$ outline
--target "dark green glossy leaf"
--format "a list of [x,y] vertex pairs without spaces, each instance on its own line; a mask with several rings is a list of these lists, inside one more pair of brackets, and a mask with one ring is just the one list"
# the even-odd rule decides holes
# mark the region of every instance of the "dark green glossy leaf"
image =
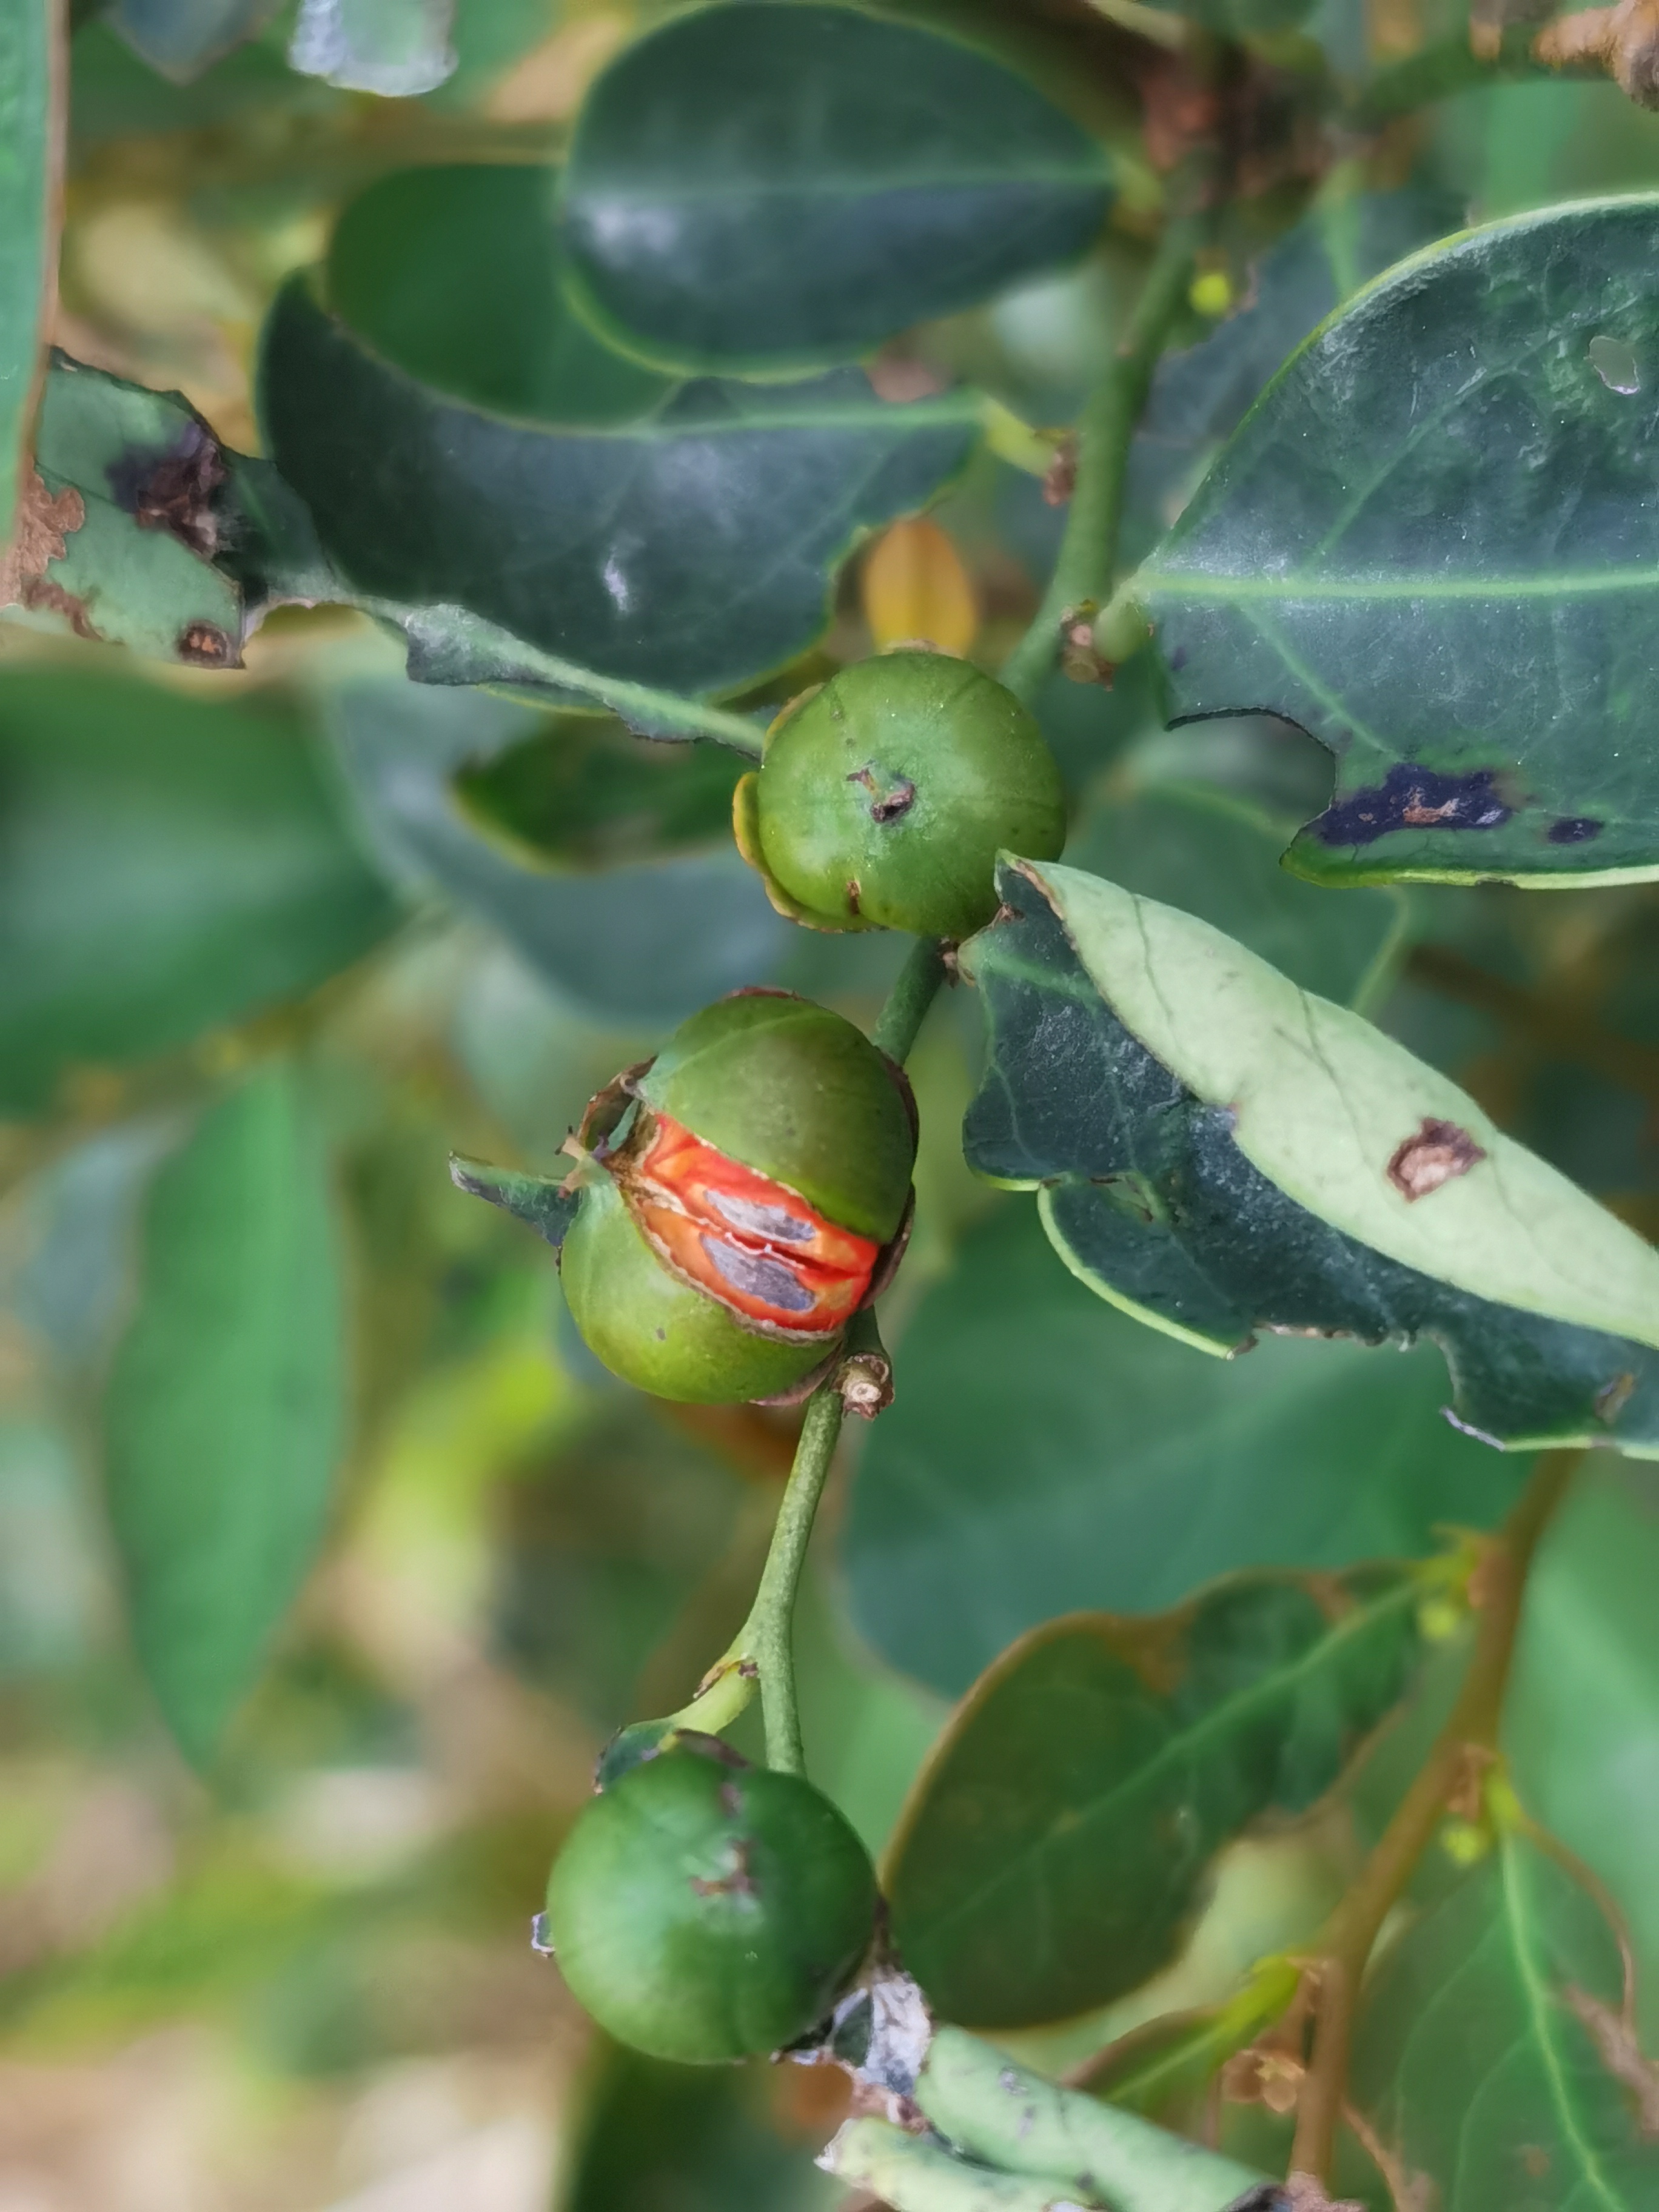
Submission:
[[569,308],[561,289],[552,204],[557,171],[539,166],[452,164],[398,172],[377,181],[346,207],[333,233],[325,271],[326,297],[334,313],[370,348],[434,391],[511,416],[563,425],[617,422],[643,415],[665,397],[670,383],[604,345]]
[[337,87],[391,97],[409,97],[429,92],[450,76],[457,64],[450,36],[456,0],[302,0],[289,47],[289,65],[299,73],[318,76]]
[[280,0],[115,0],[104,19],[149,65],[176,83],[188,83],[260,28],[276,11]]
[[1159,362],[1130,458],[1129,498],[1137,512],[1129,526],[1144,536],[1144,550],[1172,523],[1220,442],[1231,434],[1287,356],[1339,306],[1395,261],[1462,226],[1465,201],[1450,194],[1413,187],[1395,191],[1327,195],[1263,257],[1253,274],[1248,301],[1196,346],[1165,355]]
[[1307,727],[1338,755],[1338,786],[1330,807],[1297,837],[1291,863],[1307,875],[1345,882],[1402,877],[1536,881],[1626,879],[1659,873],[1659,800],[1639,738],[1659,665],[1659,524],[1646,491],[1659,454],[1659,305],[1649,280],[1659,240],[1659,201],[1652,198],[1557,208],[1471,234],[1407,263],[1353,302],[1297,355],[1245,422],[1133,588],[1151,613],[1180,714],[1272,710]]
[[1549,1443],[1617,1441],[1626,1451],[1659,1456],[1659,1255],[1611,1215],[1507,1137],[1456,1086],[1348,1012],[1310,997],[1206,925],[1066,868],[1006,863],[1000,876],[1006,916],[964,947],[963,967],[982,988],[993,1035],[991,1068],[965,1126],[969,1164],[1004,1182],[1042,1188],[1042,1217],[1065,1261],[1085,1282],[1139,1318],[1219,1353],[1235,1351],[1257,1329],[1351,1334],[1370,1344],[1427,1335],[1447,1352],[1459,1421],[1512,1449]]
[[1013,1638],[1048,1618],[1081,1608],[1156,1609],[1179,1602],[1200,1583],[1239,1567],[1340,1567],[1370,1557],[1421,1554],[1441,1526],[1492,1526],[1513,1499],[1521,1469],[1441,1421],[1444,1368],[1428,1347],[1383,1362],[1352,1346],[1264,1340],[1247,1360],[1227,1365],[1110,1310],[1057,1262],[1030,1208],[1008,1201],[965,1237],[946,1276],[930,1286],[899,1343],[897,1399],[871,1431],[858,1468],[842,1547],[849,1598],[858,1628],[884,1658],[947,1694],[959,1694]]
[[243,596],[236,580],[214,563],[226,537],[225,457],[205,423],[179,394],[158,393],[55,356],[42,392],[35,465],[52,505],[33,554],[16,581],[17,605],[6,619],[125,646],[153,658],[217,667],[239,665],[245,626]]
[[0,0],[0,568],[11,536],[35,398],[42,323],[52,283],[59,120],[53,78],[57,10],[49,0]]
[[15,670],[0,678],[0,1105],[14,1112],[40,1110],[69,1071],[88,1065],[130,1063],[307,992],[361,956],[394,925],[398,912],[354,840],[306,725],[289,712],[201,699],[109,676]]
[[1338,901],[1290,875],[1279,865],[1284,838],[1270,817],[1241,800],[1206,787],[1168,785],[1097,800],[1067,842],[1066,864],[1103,877],[1129,890],[1193,913],[1250,948],[1304,989],[1343,1004],[1368,1003],[1386,982],[1400,951],[1404,918],[1402,900],[1382,890],[1361,890]]
[[526,865],[497,835],[481,835],[459,802],[450,778],[466,763],[482,763],[514,744],[538,741],[545,720],[532,709],[484,696],[396,683],[362,684],[345,690],[332,707],[341,759],[386,866],[414,885],[435,885],[496,927],[562,996],[612,1020],[650,1024],[678,1020],[714,996],[772,973],[788,932],[726,837],[717,847],[671,851],[653,860],[592,872]]
[[[325,545],[357,592],[415,607],[453,602],[529,643],[608,674],[693,693],[732,688],[789,659],[826,626],[831,572],[863,530],[923,504],[965,460],[975,436],[975,402],[965,393],[896,406],[880,402],[855,368],[805,386],[757,387],[708,382],[685,386],[648,419],[606,429],[560,433],[447,402],[366,350],[297,278],[280,294],[264,336],[262,407],[276,465],[310,507]],[[443,681],[522,678],[512,655],[478,650],[447,665]]]
[[1214,1586],[1174,1614],[1076,1614],[1025,1637],[996,1662],[957,1711],[917,1785],[884,1875],[897,1948],[937,2011],[963,2026],[1015,2026],[1063,2018],[1134,1990],[1175,1956],[1216,1851],[1267,1814],[1304,1811],[1334,1784],[1355,1747],[1405,1692],[1417,1655],[1419,1584],[1410,1571],[1384,1565],[1327,1577],[1249,1575]]
[[584,309],[645,358],[687,369],[818,365],[857,356],[909,324],[963,309],[1027,276],[1080,256],[1101,229],[1109,200],[1107,155],[1076,122],[991,56],[949,37],[843,7],[738,0],[683,15],[628,49],[594,86],[578,120],[562,194],[562,222]]
[[1397,1938],[1368,1981],[1357,2027],[1352,2081],[1357,2103],[1404,2172],[1424,2178],[1443,2212],[1646,2212],[1659,2197],[1659,2138],[1654,2125],[1659,2078],[1643,2059],[1629,2021],[1618,1935],[1576,1874],[1521,1827],[1503,1827],[1487,1856]]
[[137,1310],[117,1353],[105,1404],[109,1503],[138,1658],[172,1731],[191,1759],[204,1763],[260,1669],[272,1637],[310,1567],[323,1534],[344,1417],[340,1257],[324,1160],[292,1072],[276,1066],[210,1109],[182,1150],[157,1175],[144,1220]]

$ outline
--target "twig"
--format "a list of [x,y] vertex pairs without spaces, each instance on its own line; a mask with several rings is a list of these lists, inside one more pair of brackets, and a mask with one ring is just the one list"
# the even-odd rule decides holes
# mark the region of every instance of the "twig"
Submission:
[[902,1065],[912,1049],[922,1022],[947,972],[940,940],[920,938],[914,945],[872,1030],[872,1041],[889,1057]]
[[1549,76],[1553,70],[1533,55],[1534,25],[1514,25],[1504,32],[1495,52],[1478,52],[1465,28],[1378,72],[1358,94],[1346,119],[1351,128],[1362,131],[1376,129],[1393,118],[1449,97],[1492,84]]
[[1383,1920],[1403,1891],[1469,1769],[1470,1757],[1495,1746],[1528,1574],[1540,1540],[1583,1455],[1577,1449],[1542,1454],[1525,1491],[1480,1569],[1480,1613],[1477,1640],[1458,1698],[1427,1759],[1313,1952],[1317,1994],[1313,2057],[1301,2090],[1290,2171],[1323,2180],[1328,2178],[1346,2090],[1356,2008],[1363,1977]]
[[1063,620],[1070,609],[1105,604],[1114,581],[1130,442],[1173,320],[1188,293],[1198,249],[1209,230],[1208,218],[1196,216],[1173,220],[1164,233],[1120,344],[1091,395],[1079,420],[1077,470],[1066,526],[1052,576],[1037,612],[1000,672],[1003,684],[1029,703],[1048,677],[1060,653]]

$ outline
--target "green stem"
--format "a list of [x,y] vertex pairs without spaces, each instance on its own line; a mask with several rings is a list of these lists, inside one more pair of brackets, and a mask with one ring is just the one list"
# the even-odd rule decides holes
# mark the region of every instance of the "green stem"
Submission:
[[911,1051],[923,1020],[946,974],[942,943],[934,939],[917,939],[895,981],[872,1032],[872,1041],[892,1060],[902,1065]]
[[1164,234],[1116,351],[1091,393],[1077,425],[1078,451],[1075,483],[1054,569],[1036,617],[1000,672],[1002,683],[1029,704],[1046,679],[1059,653],[1063,618],[1069,609],[1090,603],[1104,605],[1115,579],[1129,446],[1168,334],[1190,286],[1196,251],[1210,228],[1205,217],[1175,219]]
[[844,1407],[835,1378],[819,1387],[810,1401],[791,1473],[786,1486],[766,1563],[745,1630],[744,1641],[758,1668],[768,1766],[796,1775],[805,1771],[797,1698],[793,1634],[793,1610],[817,1510],[839,1438]]

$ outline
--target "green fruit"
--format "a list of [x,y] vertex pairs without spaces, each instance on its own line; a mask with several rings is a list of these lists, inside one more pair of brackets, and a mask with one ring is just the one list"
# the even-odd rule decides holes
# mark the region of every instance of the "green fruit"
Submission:
[[1064,792],[1058,768],[1034,717],[1012,694],[969,663],[941,653],[900,650],[851,665],[787,708],[771,728],[759,772],[739,786],[736,812],[739,847],[766,877],[776,902],[809,925],[839,929],[878,926],[960,939],[988,922],[997,906],[993,871],[1000,850],[1036,860],[1057,858],[1065,840]]
[[672,1034],[635,1088],[640,1097],[731,1158],[795,1191],[835,1224],[884,1244],[897,1231],[908,1202],[917,1139],[908,1098],[891,1064],[850,1021],[811,1001],[780,992],[753,991],[726,997],[690,1018]]
[[572,1319],[591,1350],[612,1373],[648,1393],[682,1402],[728,1404],[776,1396],[789,1391],[833,1352],[838,1339],[809,1344],[781,1340],[743,1326],[728,1309],[668,1271],[636,1227],[615,1183],[603,1175],[586,1189],[561,1251],[561,1277]]
[[875,1878],[866,1849],[836,1808],[805,1779],[775,1771],[734,1767],[692,1750],[673,1750],[637,1765],[583,1809],[552,1867],[547,1893],[547,1932],[568,1985],[599,2025],[619,2041],[653,2056],[688,2063],[714,2063],[766,2053],[793,2042],[823,2019],[857,1965],[872,1936],[877,1902]]

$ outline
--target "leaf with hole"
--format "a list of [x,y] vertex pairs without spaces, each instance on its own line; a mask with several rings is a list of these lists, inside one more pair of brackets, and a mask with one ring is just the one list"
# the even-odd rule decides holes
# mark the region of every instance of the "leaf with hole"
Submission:
[[1000,878],[1005,914],[963,949],[962,968],[983,990],[992,1034],[990,1065],[964,1129],[969,1164],[1004,1183],[1040,1188],[1043,1224],[1073,1272],[1126,1310],[1200,1347],[1231,1354],[1261,1330],[1352,1335],[1369,1344],[1428,1337],[1447,1353],[1459,1422],[1509,1449],[1613,1441],[1627,1451],[1659,1457],[1659,1253],[1544,1163],[1511,1142],[1457,1086],[1348,1010],[1313,997],[1208,924],[1069,868],[1005,861]]
[[325,546],[353,589],[392,613],[453,604],[511,635],[495,647],[461,635],[443,665],[443,682],[524,681],[526,669],[510,650],[513,638],[609,675],[690,694],[732,689],[788,661],[827,627],[833,572],[864,531],[922,505],[965,463],[976,435],[977,402],[967,392],[896,405],[878,400],[861,371],[852,368],[804,385],[760,386],[708,381],[684,386],[647,417],[600,428],[560,429],[449,401],[376,355],[322,306],[307,278],[297,277],[279,294],[262,341],[262,407],[275,464],[310,509]]
[[0,680],[0,1106],[13,1113],[42,1112],[78,1069],[127,1066],[305,994],[363,955],[397,924],[400,910],[355,839],[313,733],[291,709],[246,701],[210,701],[112,675],[14,668]]
[[296,1077],[282,1065],[265,1069],[210,1109],[181,1150],[159,1170],[144,1216],[137,1310],[117,1353],[103,1407],[109,1504],[138,1660],[180,1748],[198,1765],[210,1760],[233,1713],[257,1681],[272,1639],[315,1558],[323,1536],[345,1420],[341,1260],[325,1159]]
[[739,372],[819,366],[857,356],[907,325],[966,308],[1036,273],[1079,258],[1102,229],[1109,200],[1109,157],[1082,126],[989,52],[932,30],[810,0],[781,9],[763,0],[738,0],[681,15],[626,49],[592,89],[577,121],[560,201],[577,299],[596,323],[644,359],[677,369]]
[[1358,1745],[1406,1692],[1418,1657],[1420,1584],[1413,1571],[1377,1565],[1336,1576],[1249,1575],[1213,1585],[1176,1613],[1148,1616],[1074,1614],[1035,1632],[1008,1650],[968,1693],[920,1778],[884,1871],[896,1943],[937,2012],[963,2025],[1012,2027],[1065,2018],[1133,1990],[1176,1956],[1217,1851],[1267,1815],[1302,1813],[1334,1785]]
[[1659,666],[1659,519],[1647,490],[1659,460],[1659,306],[1650,277],[1659,241],[1659,198],[1559,206],[1468,234],[1407,261],[1353,301],[1292,357],[1239,428],[1175,526],[1129,586],[1151,617],[1178,715],[1270,710],[1306,727],[1338,757],[1332,804],[1297,837],[1290,864],[1313,878],[1345,883],[1408,877],[1545,883],[1625,881],[1659,874],[1659,797],[1642,737]]

